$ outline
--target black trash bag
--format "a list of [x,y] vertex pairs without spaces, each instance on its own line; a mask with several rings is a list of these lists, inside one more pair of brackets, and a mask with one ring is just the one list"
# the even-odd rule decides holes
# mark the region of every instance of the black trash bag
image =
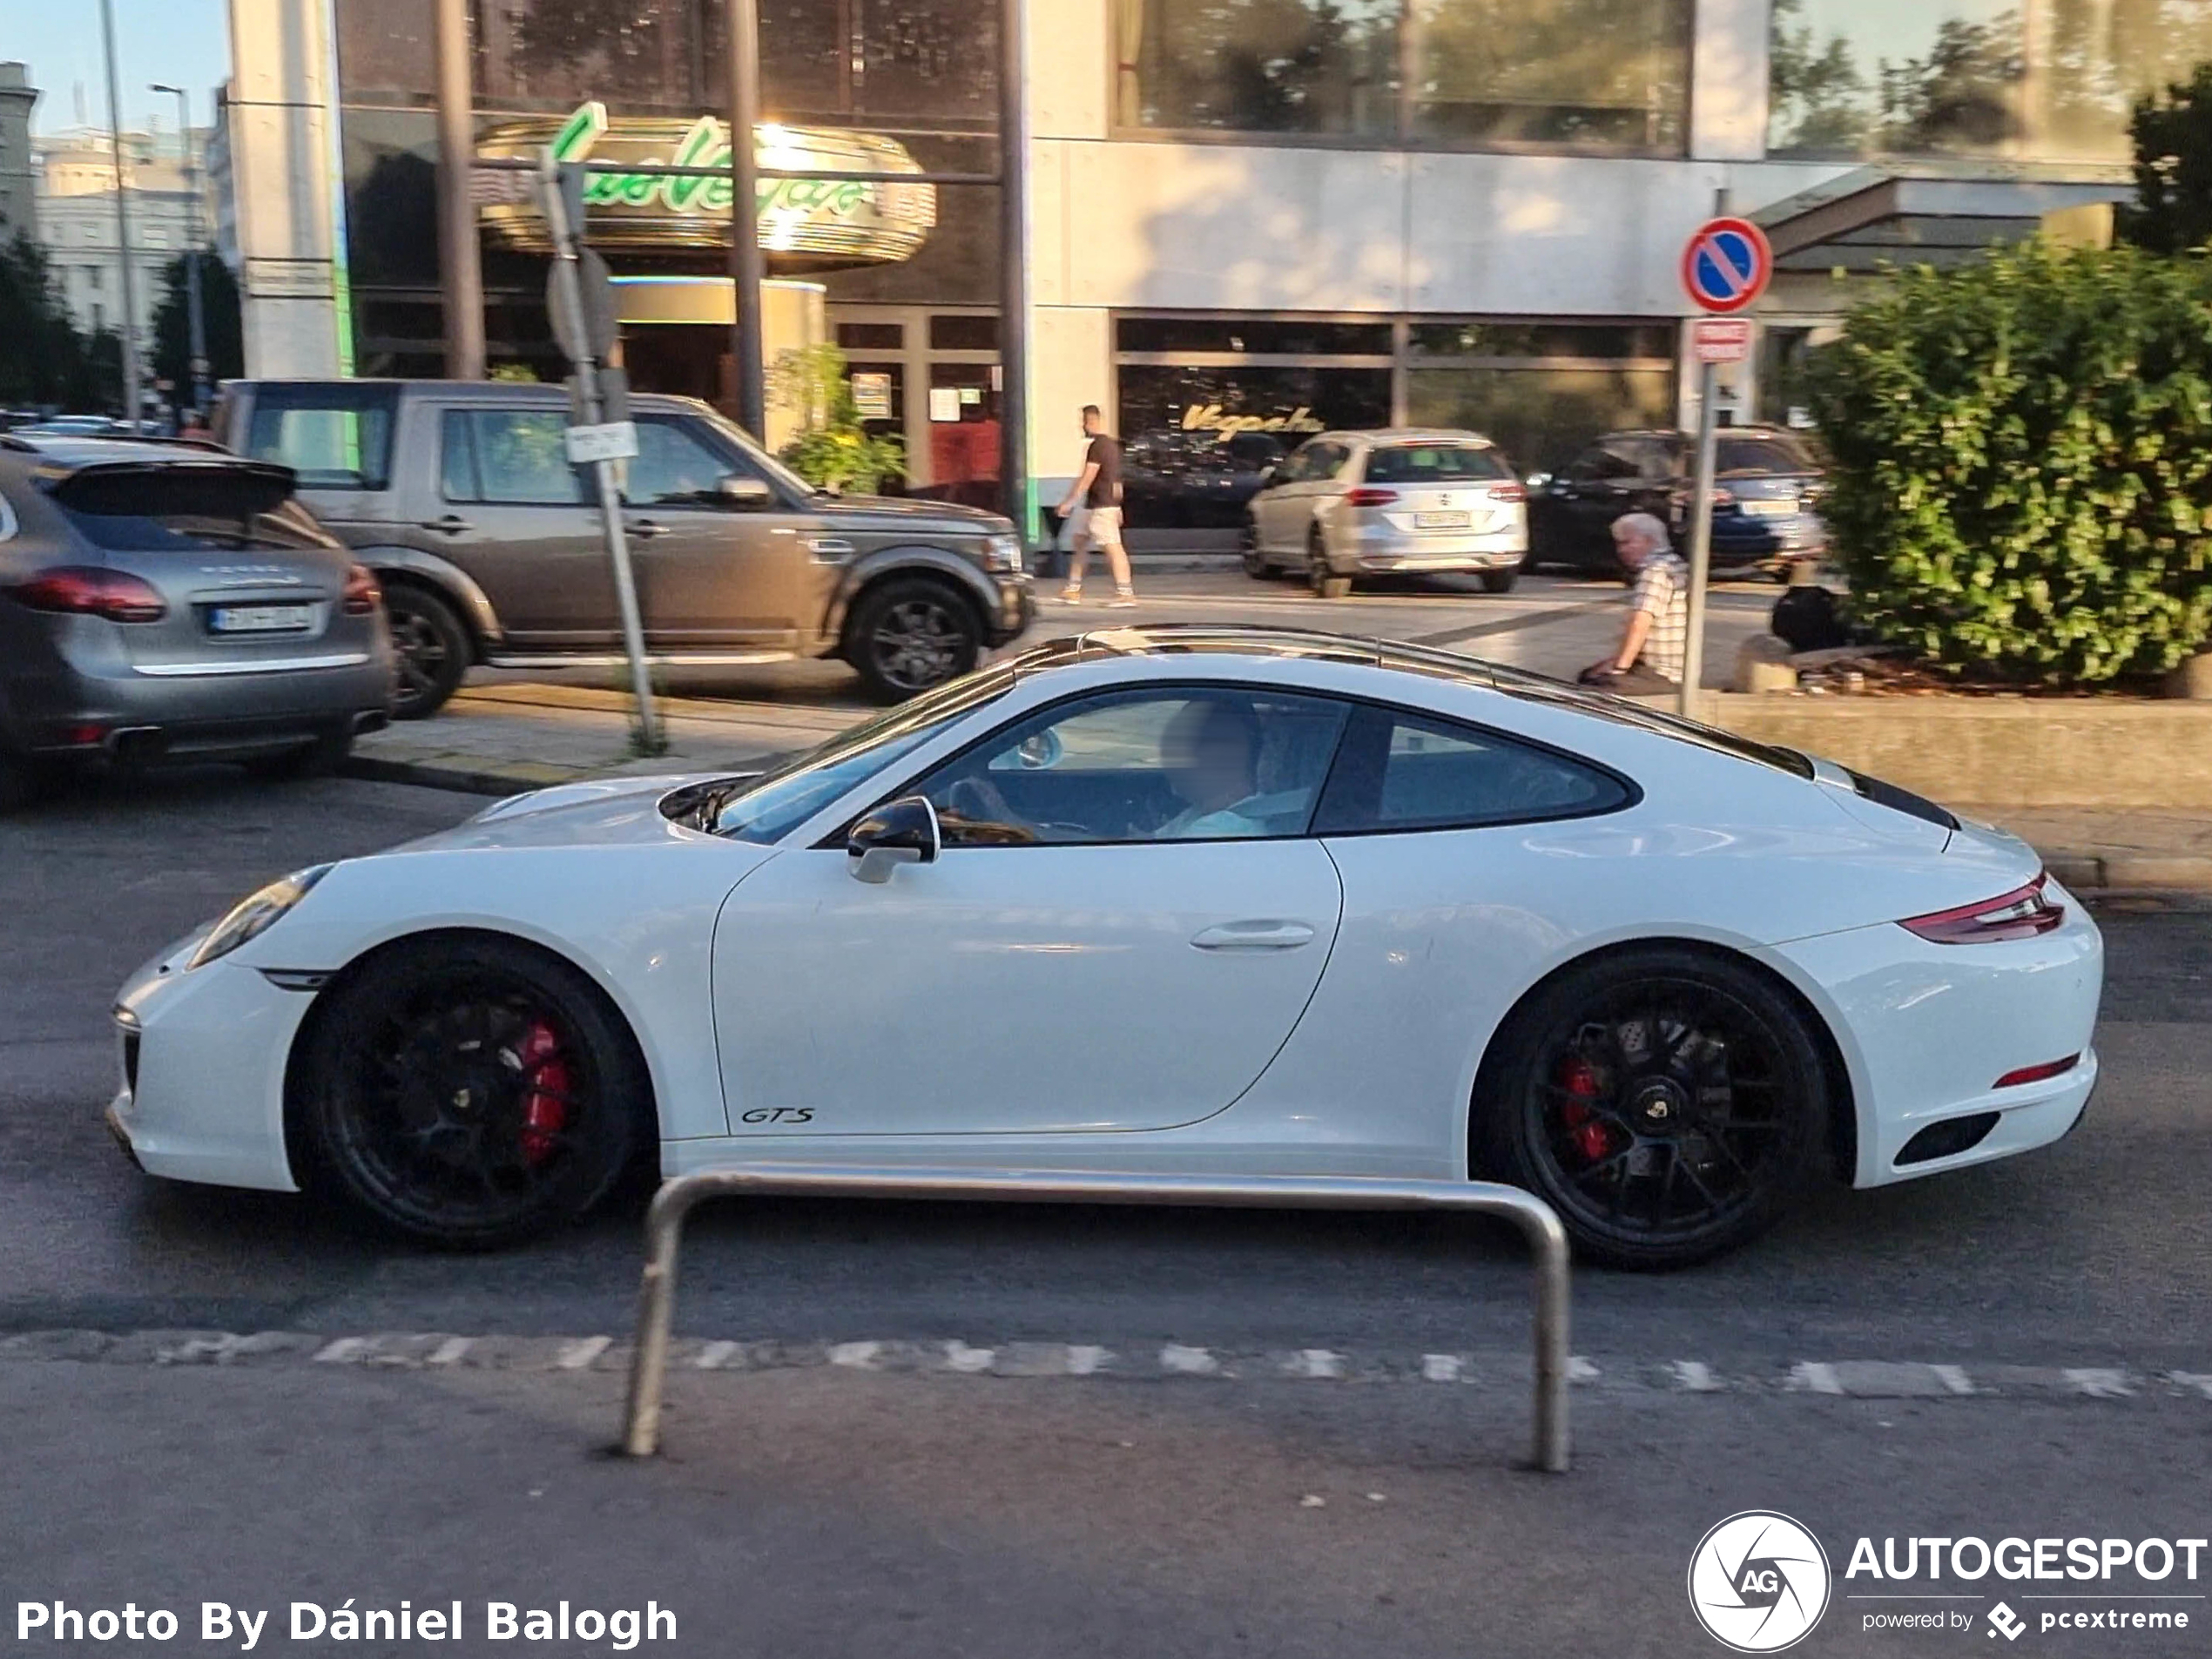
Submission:
[[1770,631],[1797,652],[1837,649],[1851,643],[1836,594],[1818,585],[1791,586],[1776,603],[1770,617]]

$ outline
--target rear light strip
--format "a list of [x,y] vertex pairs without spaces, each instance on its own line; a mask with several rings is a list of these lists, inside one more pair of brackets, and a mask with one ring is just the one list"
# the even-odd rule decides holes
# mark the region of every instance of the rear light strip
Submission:
[[1399,496],[1394,489],[1370,487],[1360,487],[1349,489],[1344,497],[1345,504],[1356,508],[1382,506],[1396,502]]
[[166,604],[157,590],[137,576],[98,567],[65,566],[51,568],[8,590],[14,600],[28,608],[49,613],[92,615],[119,623],[148,623],[160,620],[166,613]]
[[1900,921],[1898,924],[1922,939],[1939,944],[1979,944],[2037,936],[2058,927],[2064,921],[2065,907],[2045,896],[2048,873],[2040,872],[2032,882],[1992,899]]
[[2001,1089],[2043,1081],[2060,1076],[2075,1068],[2082,1055],[2078,1052],[2058,1060],[2017,1069],[2000,1076],[1992,1087]]

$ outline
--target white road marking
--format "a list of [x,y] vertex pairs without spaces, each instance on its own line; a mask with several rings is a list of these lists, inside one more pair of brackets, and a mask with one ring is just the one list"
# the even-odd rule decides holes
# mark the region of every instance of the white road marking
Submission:
[[1832,1365],[1821,1362],[1800,1362],[1791,1367],[1791,1387],[1828,1395],[1842,1395],[1844,1391]]
[[474,1339],[468,1337],[448,1337],[442,1341],[426,1357],[425,1365],[432,1366],[448,1366],[460,1364],[474,1344]]
[[1696,1393],[1720,1392],[1724,1386],[1715,1376],[1710,1367],[1703,1362],[1687,1360],[1676,1360],[1669,1366],[1678,1389],[1683,1392]]
[[1219,1374],[1219,1363],[1207,1348],[1168,1344],[1160,1350],[1159,1363],[1163,1370],[1181,1374],[1203,1375]]
[[1344,1376],[1344,1356],[1332,1351],[1323,1349],[1306,1349],[1299,1352],[1292,1364],[1292,1375],[1316,1379],[1339,1379]]
[[1067,1372],[1074,1376],[1089,1376],[1102,1370],[1111,1358],[1110,1352],[1103,1346],[1069,1345],[1067,1352]]
[[995,1350],[989,1348],[974,1348],[959,1340],[948,1340],[943,1344],[946,1368],[955,1372],[979,1373],[988,1370],[995,1358]]
[[881,1344],[874,1341],[853,1341],[833,1345],[828,1351],[828,1363],[834,1366],[859,1369],[873,1369],[881,1349]]
[[1977,1393],[1964,1368],[1957,1365],[1934,1364],[1930,1368],[1951,1393],[1960,1396],[1970,1396]]
[[2092,1399],[2125,1399],[2133,1397],[2134,1392],[2126,1371],[2107,1368],[2069,1368],[2062,1371],[2062,1375],[2069,1386],[2080,1393]]
[[1425,1380],[1434,1382],[1455,1382],[1460,1379],[1463,1369],[1463,1361],[1460,1356],[1442,1353],[1430,1353],[1423,1356],[1422,1373]]
[[2212,1400],[2212,1373],[2204,1373],[2175,1371],[2168,1372],[2168,1380],[2175,1385],[2185,1388],[2194,1388],[2201,1396]]
[[611,1337],[602,1335],[577,1339],[564,1345],[556,1362],[556,1369],[577,1371],[588,1369],[612,1344]]
[[707,1342],[692,1361],[695,1369],[711,1370],[723,1367],[730,1359],[738,1352],[741,1345],[732,1340],[718,1340]]
[[1569,1356],[1567,1370],[1567,1379],[1569,1383],[1589,1383],[1598,1380],[1602,1373],[1595,1364],[1582,1356]]
[[364,1337],[352,1337],[335,1339],[313,1355],[316,1362],[341,1364],[359,1362],[373,1345],[375,1339]]

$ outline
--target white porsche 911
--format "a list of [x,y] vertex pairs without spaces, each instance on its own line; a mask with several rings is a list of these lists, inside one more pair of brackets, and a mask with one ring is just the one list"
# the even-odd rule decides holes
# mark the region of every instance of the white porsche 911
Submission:
[[304,870],[259,892],[142,969],[119,995],[123,1082],[109,1120],[137,1162],[156,1177],[338,1196],[416,1238],[459,1246],[503,1243],[586,1211],[648,1149],[669,1174],[757,1160],[1071,1170],[1505,1179],[1542,1195],[1588,1258],[1648,1268],[1684,1264],[1742,1243],[1774,1220],[1811,1172],[1867,1187],[2013,1154],[2063,1136],[2092,1093],[2102,945],[2096,926],[2021,842],[1838,767],[1460,656],[1321,634],[1161,626],[1049,644],[943,686],[765,776],[576,784],[503,800],[459,828],[383,853]]

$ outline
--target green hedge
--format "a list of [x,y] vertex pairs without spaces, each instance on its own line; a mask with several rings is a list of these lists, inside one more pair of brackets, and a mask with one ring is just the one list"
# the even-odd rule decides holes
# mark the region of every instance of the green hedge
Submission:
[[2166,260],[2130,249],[2060,251],[2030,243],[1950,271],[1909,270],[1850,316],[1842,338],[1813,356],[1811,405],[1835,463],[1826,512],[1858,620],[1933,661],[2020,683],[2096,682],[2168,669],[2212,637],[2212,270],[2201,260]]

